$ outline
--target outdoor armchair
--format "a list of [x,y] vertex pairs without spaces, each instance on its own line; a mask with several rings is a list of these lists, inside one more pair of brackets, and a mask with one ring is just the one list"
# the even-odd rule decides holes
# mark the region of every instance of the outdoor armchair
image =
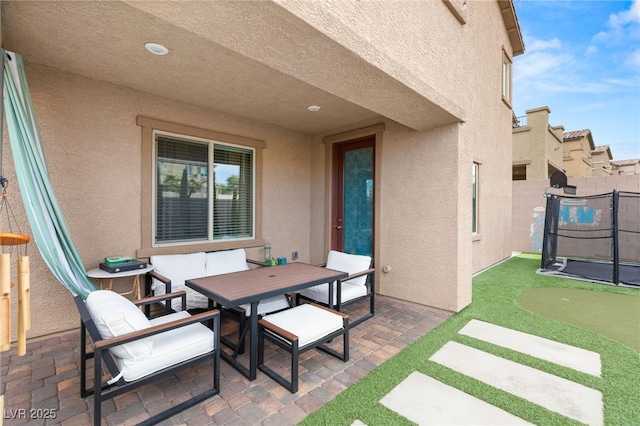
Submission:
[[360,301],[369,301],[369,312],[354,321],[350,321],[350,328],[374,316],[375,312],[375,300],[374,285],[375,269],[371,268],[372,258],[368,256],[349,254],[333,250],[328,253],[327,263],[323,267],[348,273],[348,277],[343,280],[333,283],[333,300],[329,300],[329,284],[322,284],[305,289],[296,294],[296,305],[303,299],[310,300],[340,311],[344,307]]
[[[188,400],[171,407],[140,424],[155,424],[219,393],[220,317],[217,310],[191,316],[185,311],[179,312],[149,320],[138,307],[175,298],[181,299],[184,306],[186,299],[185,291],[138,300],[135,304],[117,293],[107,290],[97,290],[89,294],[86,301],[79,296],[74,297],[81,319],[81,378],[80,389],[82,398],[94,394],[93,420],[95,425],[101,425],[101,406],[103,400],[107,400],[185,368],[200,364],[208,360],[212,362],[212,385]],[[87,388],[87,360],[94,358],[94,372],[93,389]],[[87,352],[87,332],[93,344],[93,352]],[[103,377],[103,363],[111,377],[105,384]],[[212,323],[212,330],[203,324],[204,320]]]

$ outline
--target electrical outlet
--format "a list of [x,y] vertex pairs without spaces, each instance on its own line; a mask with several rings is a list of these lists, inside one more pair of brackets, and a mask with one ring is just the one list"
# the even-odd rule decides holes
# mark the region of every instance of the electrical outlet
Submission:
[[298,253],[297,251],[293,251],[292,254],[292,260],[295,261],[298,259]]

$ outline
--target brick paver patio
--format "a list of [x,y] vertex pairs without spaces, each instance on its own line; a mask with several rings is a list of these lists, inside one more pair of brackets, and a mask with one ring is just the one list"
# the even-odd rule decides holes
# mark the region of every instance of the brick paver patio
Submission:
[[[221,360],[221,393],[167,420],[162,424],[209,425],[293,425],[300,421],[405,347],[447,319],[450,313],[380,296],[376,300],[376,316],[350,330],[350,360],[344,363],[322,352],[311,350],[301,355],[299,391],[293,395],[260,372],[255,381],[250,381]],[[15,347],[1,354],[1,381],[0,394],[5,394],[4,425],[32,424],[37,425],[61,424],[66,425],[92,425],[92,396],[84,399],[79,396],[79,331],[71,331],[58,335],[30,340],[27,345],[27,355],[17,357]],[[102,425],[133,425],[163,410],[169,404],[176,404],[186,399],[193,388],[211,381],[211,365],[204,365],[191,369],[187,369],[156,383],[142,387],[103,403]],[[279,362],[285,369],[290,361],[271,349],[269,365]],[[33,413],[37,417],[45,413],[54,414],[56,419],[29,418]],[[346,309],[355,319],[359,312]],[[247,355],[241,355],[240,360],[248,362]]]

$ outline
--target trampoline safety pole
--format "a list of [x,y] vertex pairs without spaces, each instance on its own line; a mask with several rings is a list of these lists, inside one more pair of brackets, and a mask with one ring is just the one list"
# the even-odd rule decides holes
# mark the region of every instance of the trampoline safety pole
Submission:
[[612,241],[613,273],[612,282],[617,285],[619,284],[619,250],[618,229],[619,225],[618,220],[619,198],[619,192],[615,189],[613,190],[612,205],[612,220],[613,236]]

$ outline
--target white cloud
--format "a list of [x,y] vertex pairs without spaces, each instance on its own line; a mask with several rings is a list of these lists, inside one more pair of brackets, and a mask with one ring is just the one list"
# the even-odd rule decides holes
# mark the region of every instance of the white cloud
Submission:
[[625,64],[636,68],[640,67],[640,49],[630,52],[630,53],[625,62]]
[[561,41],[557,38],[547,40],[543,40],[525,36],[527,48],[527,54],[516,59],[516,65],[514,68],[514,82],[516,81],[520,84],[529,84],[534,80],[542,78],[546,79],[551,75],[555,75],[570,67],[574,63],[575,57],[563,49]]
[[640,2],[637,0],[632,3],[631,8],[627,11],[620,12],[616,14],[611,14],[609,18],[608,24],[611,28],[615,29],[630,23],[640,23]]
[[531,37],[532,38],[525,37],[526,41],[527,52],[533,52],[551,50],[558,50],[562,49],[562,43],[558,38],[554,38],[550,40],[542,40]]
[[604,80],[608,83],[612,85],[628,87],[636,87],[638,86],[638,82],[636,78],[622,79],[618,79],[611,78]]
[[635,0],[632,4],[629,10],[616,13],[610,14],[607,24],[608,30],[597,33],[593,38],[593,42],[609,42],[613,43],[626,42],[630,39],[638,39],[639,33],[637,24],[640,24],[640,0]]

